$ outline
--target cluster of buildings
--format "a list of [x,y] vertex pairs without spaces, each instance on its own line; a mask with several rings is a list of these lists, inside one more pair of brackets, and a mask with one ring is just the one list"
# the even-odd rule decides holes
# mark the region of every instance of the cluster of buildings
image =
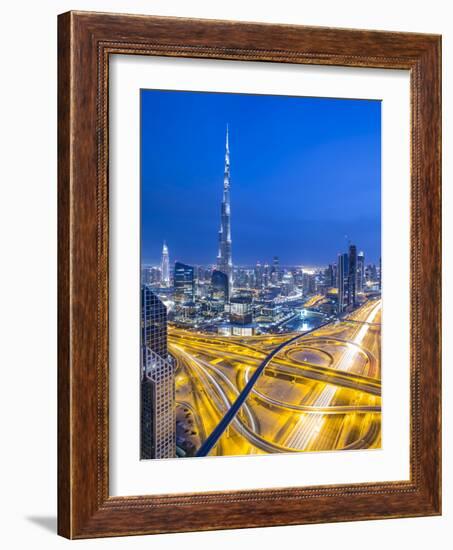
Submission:
[[338,260],[324,268],[306,268],[299,266],[282,266],[277,255],[269,262],[258,262],[252,266],[234,266],[232,259],[230,184],[230,153],[227,127],[224,172],[217,259],[215,265],[191,265],[178,261],[171,265],[168,245],[164,241],[160,265],[143,265],[142,270],[142,303],[141,428],[141,458],[163,458],[176,456],[176,429],[174,391],[174,364],[167,348],[167,322],[180,327],[225,335],[249,336],[258,333],[292,331],[305,306],[318,311],[326,318],[338,318],[357,307],[369,296],[381,292],[381,265],[365,264],[365,255],[353,244],[349,244],[347,252],[338,255]]
[[379,261],[379,267],[373,264],[365,265],[365,257],[364,252],[357,252],[357,247],[351,243],[347,252],[338,255],[338,261],[336,266],[330,265],[328,268],[332,274],[332,281],[336,281],[337,295],[337,311],[339,314],[354,309],[360,302],[359,295],[380,293],[381,289],[381,264]]
[[[277,255],[268,263],[257,262],[255,266],[232,266],[231,272],[225,268],[225,263],[221,254],[217,264],[211,266],[189,265],[178,261],[169,269],[169,248],[164,242],[161,266],[144,266],[142,270],[142,283],[156,293],[167,307],[169,321],[179,327],[226,335],[250,336],[257,333],[284,332],[287,321],[300,314],[301,309],[312,296],[319,296],[317,309],[330,316],[340,315],[351,311],[363,302],[369,296],[380,292],[380,267],[373,264],[366,265],[364,252],[358,251],[356,245],[350,244],[347,252],[338,255],[338,260],[324,268],[306,268],[299,266],[281,266]],[[231,240],[227,248],[231,251]]]

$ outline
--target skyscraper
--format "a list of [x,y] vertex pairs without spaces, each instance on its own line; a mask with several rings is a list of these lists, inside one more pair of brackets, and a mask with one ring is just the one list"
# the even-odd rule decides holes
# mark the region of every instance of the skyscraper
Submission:
[[226,274],[218,270],[214,270],[212,274],[211,280],[212,292],[212,298],[219,301],[224,302],[228,302],[229,298],[229,285],[228,278]]
[[156,353],[166,360],[168,355],[167,346],[167,310],[165,306],[158,296],[153,292],[149,286],[143,285],[141,291],[142,325],[141,338],[142,346],[150,348]]
[[141,345],[142,349],[141,360],[141,425],[140,454],[142,459],[157,458],[171,458],[176,456],[175,384],[174,375],[174,367],[169,358],[167,347],[167,310],[162,301],[144,284],[141,294],[142,321],[141,332]]
[[377,281],[378,283],[378,274],[377,270],[376,265],[372,264],[368,264],[365,269],[365,279],[370,283],[376,284]]
[[268,287],[269,286],[270,278],[270,269],[269,264],[265,263],[263,271],[263,285],[264,287]]
[[174,297],[175,301],[181,304],[193,302],[195,297],[195,288],[194,269],[193,267],[176,261],[174,269],[174,290],[175,288]]
[[335,286],[335,267],[333,264],[329,264],[325,271],[325,283],[328,288],[336,287]]
[[303,289],[305,296],[312,295],[316,293],[316,278],[314,273],[303,272]]
[[357,250],[355,245],[349,245],[349,252],[348,287],[348,293],[347,302],[349,306],[355,307],[357,304]]
[[364,252],[362,251],[358,253],[357,260],[357,291],[359,292],[363,292],[365,285],[365,259]]
[[279,282],[281,278],[280,274],[281,276],[279,261],[279,257],[274,255],[273,259],[271,271],[271,282],[275,284]]
[[281,285],[282,290],[282,294],[286,296],[290,295],[294,290],[294,283],[295,285],[294,277],[292,273],[293,272],[288,271],[283,275]]
[[230,305],[230,319],[231,323],[243,325],[252,323],[253,318],[252,309],[252,300],[251,296],[242,295],[231,298]]
[[346,303],[346,296],[347,284],[344,284],[347,282],[348,266],[348,254],[344,253],[338,255],[337,273],[337,285],[338,291],[337,302],[338,314],[344,311]]
[[259,289],[262,288],[263,282],[263,272],[262,267],[260,261],[257,261],[256,265],[254,269],[255,281],[255,288]]
[[162,286],[166,287],[170,286],[170,278],[169,257],[169,253],[167,245],[164,240],[162,251],[161,266],[161,280]]
[[380,256],[379,261],[379,290],[382,290],[382,259]]
[[221,220],[219,234],[219,247],[217,261],[217,269],[227,275],[230,289],[230,294],[233,284],[232,243],[231,238],[231,216],[230,193],[230,165],[229,136],[228,127],[227,125],[226,136],[226,142],[225,161],[224,172],[223,195],[221,206]]

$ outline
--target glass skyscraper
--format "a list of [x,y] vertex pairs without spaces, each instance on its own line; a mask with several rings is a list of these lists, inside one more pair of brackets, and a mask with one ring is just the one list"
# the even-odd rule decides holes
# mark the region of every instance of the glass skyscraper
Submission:
[[195,298],[195,288],[194,269],[193,267],[176,261],[174,269],[174,297],[175,301],[181,304],[193,302]]
[[142,459],[155,458],[171,458],[176,456],[176,447],[175,390],[174,366],[169,357],[167,349],[167,310],[163,303],[148,286],[143,285],[141,295],[142,320],[141,335],[142,364],[141,373],[141,433],[140,454]]
[[349,245],[349,255],[348,278],[348,293],[347,302],[349,306],[354,308],[357,304],[357,249],[355,245]]
[[218,270],[214,270],[211,277],[212,297],[213,299],[218,300],[225,303],[229,301],[229,283],[228,276],[224,273]]
[[253,318],[252,313],[252,298],[249,296],[236,296],[230,299],[230,319],[231,323],[244,325],[252,323]]
[[346,305],[347,289],[348,263],[348,254],[344,253],[338,255],[337,276],[337,289],[338,287],[337,303],[338,313],[342,313],[345,309]]
[[363,251],[360,251],[357,257],[357,291],[362,293],[365,287],[365,256]]

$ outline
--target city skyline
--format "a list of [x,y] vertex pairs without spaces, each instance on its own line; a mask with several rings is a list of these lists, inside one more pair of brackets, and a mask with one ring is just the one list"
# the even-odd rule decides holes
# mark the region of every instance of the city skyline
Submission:
[[[158,96],[142,92],[142,158],[141,377],[141,459],[152,459],[377,448],[381,447],[380,327],[381,323],[380,196],[380,104],[376,102],[177,92],[158,92]],[[220,116],[228,121],[223,128],[223,144],[218,143]],[[145,260],[152,250],[154,256],[152,265]],[[165,117],[165,128],[158,122]]]
[[[233,266],[250,266],[279,256],[282,265],[320,267],[334,262],[339,252],[348,246],[348,240],[361,243],[360,249],[366,250],[367,261],[377,264],[380,253],[380,103],[375,101],[260,96],[256,102],[247,101],[257,96],[239,96],[235,94],[215,94],[142,90],[142,264],[158,265],[163,240],[172,252],[172,262],[180,261],[196,265],[213,265],[217,264],[219,215],[218,206],[221,199],[222,172],[225,150],[225,130],[228,122],[230,129],[231,168],[232,238],[234,245]],[[243,135],[238,135],[242,124],[232,114],[235,108],[272,103],[281,116],[289,106],[280,107],[289,99],[292,114],[295,99],[302,113],[309,114],[298,142],[300,150],[294,144],[294,121],[284,120],[278,125],[274,119],[270,126],[288,129],[287,141],[291,140],[290,155],[284,153],[282,145],[272,147],[273,159],[280,170],[286,171],[281,165],[291,157],[304,156],[302,146],[317,116],[319,126],[324,126],[324,132],[318,132],[318,152],[336,159],[340,151],[355,149],[355,169],[348,171],[350,182],[345,191],[341,169],[335,176],[335,183],[329,186],[330,194],[324,195],[321,206],[313,200],[323,192],[312,189],[315,184],[295,185],[293,180],[289,187],[298,190],[300,197],[292,197],[291,204],[302,201],[301,206],[282,208],[274,188],[274,207],[270,208],[269,198],[270,184],[275,181],[276,166],[266,163],[270,174],[264,174],[261,166],[256,177],[243,182],[244,174],[251,171],[251,166],[244,167],[243,156],[253,134],[259,142],[255,144],[268,158],[269,147],[263,149],[262,132],[249,130]],[[178,118],[181,108],[189,103],[196,112],[200,102],[206,107],[206,102],[213,107],[229,103],[228,118],[237,120],[236,134],[230,121],[226,121],[221,129],[204,141],[208,128],[195,131],[195,147],[187,135],[191,120],[185,126]],[[347,117],[355,131],[337,140],[332,127],[336,124],[343,126]],[[351,209],[344,213],[338,198],[345,194],[348,202],[360,202],[359,215]],[[167,125],[159,144],[155,140],[160,118],[165,118]],[[182,154],[181,161],[170,166],[166,161],[169,152]],[[364,184],[359,185],[361,154],[367,173]],[[157,185],[163,167],[169,168],[164,185]],[[195,149],[204,145],[207,150],[198,162]],[[183,194],[180,201],[172,201],[174,186]],[[325,169],[320,167],[317,185],[327,177]],[[309,163],[313,171],[313,140],[311,135]],[[275,136],[269,128],[268,140],[275,145]],[[184,168],[184,178],[176,180],[177,172]],[[310,208],[304,206],[304,198],[311,197]],[[194,200],[202,190],[206,191],[202,200]],[[256,117],[260,107],[247,112]],[[180,125],[178,132],[170,130],[174,124]],[[167,111],[170,104],[174,106],[173,116]],[[248,197],[252,204],[244,205],[244,197]],[[208,174],[214,170],[216,175],[208,180]],[[359,141],[363,144],[357,148],[352,145]],[[250,225],[257,225],[255,232],[250,230]],[[180,229],[190,225],[190,232]],[[152,125],[146,121],[153,115]],[[332,215],[333,204],[338,212]],[[257,232],[265,238],[257,239]],[[201,182],[193,181],[199,175]],[[256,159],[251,165],[257,168]]]

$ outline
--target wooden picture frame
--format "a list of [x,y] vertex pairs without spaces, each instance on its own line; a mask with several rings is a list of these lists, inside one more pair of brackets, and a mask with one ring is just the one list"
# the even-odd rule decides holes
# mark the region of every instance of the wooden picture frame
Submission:
[[[436,35],[340,29],[81,12],[68,12],[58,18],[58,119],[58,245],[59,263],[58,286],[59,299],[58,322],[58,533],[69,538],[80,538],[281,525],[436,515],[441,514],[441,387],[440,368],[441,346],[441,84],[440,80],[441,38]],[[109,56],[113,54],[205,58],[410,70],[411,102],[411,380],[410,481],[148,496],[109,497],[108,441],[109,329],[108,125]]]

